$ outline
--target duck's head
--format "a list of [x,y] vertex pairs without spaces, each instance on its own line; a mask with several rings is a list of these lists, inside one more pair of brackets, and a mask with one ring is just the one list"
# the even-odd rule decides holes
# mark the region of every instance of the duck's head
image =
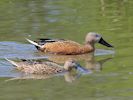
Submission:
[[65,63],[64,65],[64,69],[68,70],[69,71],[73,68],[77,68],[78,66],[77,62],[76,61],[72,59],[68,59]]
[[99,43],[108,47],[113,47],[113,46],[105,41],[100,34],[93,32],[89,32],[86,37],[85,40],[86,44],[89,44],[87,43],[94,45],[95,43]]
[[90,71],[81,66],[79,63],[72,59],[70,59],[66,61],[64,65],[64,69],[68,70],[69,71],[73,70],[71,69],[74,68],[78,71],[82,73],[90,73]]

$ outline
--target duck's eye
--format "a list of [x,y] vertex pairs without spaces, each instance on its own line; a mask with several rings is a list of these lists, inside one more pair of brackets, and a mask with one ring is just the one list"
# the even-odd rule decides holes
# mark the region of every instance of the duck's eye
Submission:
[[75,63],[75,61],[72,61],[72,63]]
[[99,37],[99,35],[97,34],[94,36]]
[[72,63],[74,63],[73,60]]

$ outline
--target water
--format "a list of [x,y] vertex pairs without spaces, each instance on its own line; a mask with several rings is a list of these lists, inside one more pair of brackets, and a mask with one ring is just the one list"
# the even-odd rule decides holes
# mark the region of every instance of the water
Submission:
[[[132,52],[133,48],[132,44],[133,40],[132,28],[133,24],[132,12],[133,6],[133,0],[77,0],[79,1],[72,0],[35,0],[0,0],[0,13],[1,11],[0,20],[0,61],[0,100],[63,100],[61,99],[68,100],[66,99],[73,100],[113,100],[133,100],[133,80],[133,66],[132,68],[133,62],[132,61],[133,57]],[[72,56],[70,57],[77,59],[80,64],[86,68],[92,71],[92,73],[79,75],[68,73],[64,75],[50,76],[41,77],[43,76],[28,76],[22,75],[22,73],[15,70],[13,66],[5,60],[5,58],[16,59],[20,58],[31,59],[48,59],[58,63],[62,65],[69,56],[53,56],[45,55],[37,51],[34,47],[25,40],[25,38],[29,38],[33,40],[37,38],[44,37],[71,39],[83,44],[86,33],[91,31],[101,33],[101,34],[105,40],[114,45],[115,49],[109,49],[105,47],[98,44],[96,46],[97,49],[95,53],[95,57],[90,55]],[[9,80],[14,77],[18,77],[20,76],[26,79],[19,79]]]

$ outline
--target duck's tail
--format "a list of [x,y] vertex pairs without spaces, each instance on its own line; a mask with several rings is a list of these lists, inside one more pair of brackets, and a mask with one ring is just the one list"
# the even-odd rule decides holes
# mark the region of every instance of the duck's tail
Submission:
[[42,46],[35,42],[27,38],[26,39],[26,40],[37,47],[42,48]]
[[19,67],[19,66],[15,61],[7,59],[8,58],[4,58],[13,65],[17,67]]

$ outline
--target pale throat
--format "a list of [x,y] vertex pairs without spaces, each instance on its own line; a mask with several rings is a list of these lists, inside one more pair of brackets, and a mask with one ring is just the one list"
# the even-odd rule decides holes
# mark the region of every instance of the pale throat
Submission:
[[67,64],[65,64],[64,67],[65,70],[70,71],[71,69],[71,67]]

